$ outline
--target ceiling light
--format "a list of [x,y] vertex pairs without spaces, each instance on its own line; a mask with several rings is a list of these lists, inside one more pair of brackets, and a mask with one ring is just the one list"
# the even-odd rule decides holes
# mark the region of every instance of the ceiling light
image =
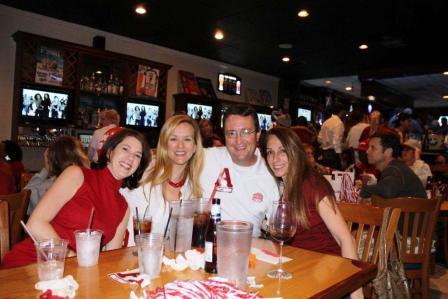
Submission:
[[215,39],[220,40],[222,40],[224,38],[224,34],[222,30],[218,29],[216,30],[214,35]]
[[146,12],[146,8],[142,5],[144,4],[140,4],[136,6],[135,11],[138,14],[142,15],[146,14],[147,10]]
[[325,80],[324,83],[326,84],[330,84],[333,82],[330,80]]
[[368,45],[366,44],[361,44],[359,47],[359,49],[364,50],[368,49]]
[[102,74],[102,71],[100,70],[98,70],[94,73],[98,74]]
[[444,99],[448,99],[448,95],[444,95],[443,98]]
[[298,12],[298,16],[302,18],[305,18],[309,16],[309,12],[307,10],[303,9],[302,9]]
[[447,75],[448,77],[448,71],[446,71],[442,73],[444,74],[442,75]]
[[290,62],[290,58],[288,56],[284,56],[283,58],[282,56],[282,61],[285,62]]
[[352,91],[353,87],[352,89],[352,86],[346,86],[345,89],[347,91]]
[[371,95],[369,95],[368,98],[368,100],[373,101],[375,100],[375,96]]

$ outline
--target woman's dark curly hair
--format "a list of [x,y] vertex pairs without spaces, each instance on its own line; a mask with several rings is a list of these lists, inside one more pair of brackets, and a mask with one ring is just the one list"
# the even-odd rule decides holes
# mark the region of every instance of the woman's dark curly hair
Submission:
[[99,169],[106,167],[109,160],[109,153],[116,148],[116,146],[122,142],[126,137],[133,137],[140,141],[142,145],[142,155],[140,163],[138,167],[134,173],[130,176],[124,179],[123,182],[122,187],[132,189],[136,188],[144,172],[148,166],[150,162],[151,158],[150,148],[143,134],[139,132],[129,129],[122,129],[113,135],[108,137],[102,148],[100,156],[97,163],[92,166],[92,168]]

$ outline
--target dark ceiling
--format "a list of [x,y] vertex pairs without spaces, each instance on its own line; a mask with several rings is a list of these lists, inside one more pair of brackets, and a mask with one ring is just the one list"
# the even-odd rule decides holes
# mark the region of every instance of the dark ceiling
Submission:
[[[3,4],[141,40],[273,75],[288,80],[300,80],[361,74],[365,78],[371,76],[382,78],[410,74],[414,75],[435,72],[448,66],[447,49],[442,44],[447,32],[448,0],[317,0],[297,1],[275,0],[232,0],[222,1],[214,0],[180,1],[159,0],[147,1],[149,12],[146,16],[135,15],[133,8],[137,2],[130,1],[82,0],[42,0],[38,1],[16,0],[0,0]],[[219,27],[226,33],[223,41],[216,41],[213,37],[213,31]],[[311,15],[303,20],[296,14],[300,8],[307,8]],[[278,45],[283,43],[290,43],[294,48],[282,51]],[[365,51],[358,50],[359,43],[368,43],[369,49]],[[291,62],[285,64],[281,60],[282,55],[291,56]]]

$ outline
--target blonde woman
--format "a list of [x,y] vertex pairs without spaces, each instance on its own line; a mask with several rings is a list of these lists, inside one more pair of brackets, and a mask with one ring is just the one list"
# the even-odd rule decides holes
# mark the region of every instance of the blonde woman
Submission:
[[133,227],[132,218],[135,214],[137,206],[140,218],[145,214],[152,217],[152,233],[163,233],[166,225],[169,213],[169,201],[176,200],[181,198],[185,200],[201,197],[201,189],[199,181],[199,176],[202,171],[204,157],[201,137],[199,128],[196,122],[187,115],[175,115],[168,119],[162,127],[157,147],[156,157],[141,182],[139,188],[134,190],[122,189],[122,193],[126,199],[131,211],[131,216],[128,225],[128,230],[130,234],[128,243],[129,247],[134,245]]

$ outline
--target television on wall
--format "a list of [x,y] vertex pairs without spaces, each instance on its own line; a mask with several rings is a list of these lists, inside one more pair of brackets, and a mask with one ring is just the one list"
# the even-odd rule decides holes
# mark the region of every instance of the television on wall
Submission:
[[241,78],[235,75],[228,73],[219,73],[218,76],[218,91],[228,94],[233,95],[241,95],[241,85],[242,83]]
[[448,120],[448,116],[446,115],[444,116],[440,116],[438,120],[439,125],[442,125],[442,119],[445,118]]
[[146,104],[135,102],[127,102],[126,107],[126,125],[132,126],[143,128],[147,127],[148,128],[154,128],[159,127],[160,115],[161,110],[160,105],[156,104]]
[[272,128],[272,116],[268,114],[258,113],[257,114],[259,122],[260,129],[262,130],[266,130],[266,131]]
[[312,111],[308,109],[300,108],[298,108],[297,113],[297,117],[303,116],[308,120],[306,121],[311,121],[312,119]]
[[20,111],[21,121],[40,122],[44,121],[52,123],[66,123],[70,116],[72,101],[71,95],[69,91],[43,87],[28,86],[21,88],[21,104]]
[[212,116],[213,109],[212,105],[201,104],[193,103],[187,103],[187,115],[196,120],[206,119],[210,120]]

